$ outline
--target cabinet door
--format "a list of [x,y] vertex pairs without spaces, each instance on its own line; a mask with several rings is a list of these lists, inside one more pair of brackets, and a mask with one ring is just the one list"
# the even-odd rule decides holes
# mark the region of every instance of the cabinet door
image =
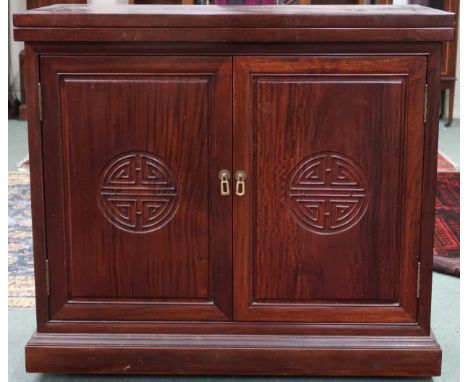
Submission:
[[47,250],[50,273],[49,311],[51,319],[120,320],[229,320],[232,313],[232,222],[232,200],[219,194],[218,171],[223,168],[231,171],[232,151],[232,58],[175,57],[85,56],[68,57],[50,56],[40,59],[43,96],[43,147]]
[[234,169],[246,171],[246,195],[234,197],[234,318],[240,320],[330,322],[415,322],[417,317],[417,269],[420,241],[424,124],[423,119],[426,61],[424,57],[319,56],[315,57],[243,57],[234,60]]

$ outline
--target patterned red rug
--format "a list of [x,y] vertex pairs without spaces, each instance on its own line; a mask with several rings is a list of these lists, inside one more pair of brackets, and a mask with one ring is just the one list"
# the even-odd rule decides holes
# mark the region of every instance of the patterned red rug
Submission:
[[444,273],[460,277],[460,175],[457,169],[449,162],[439,154],[437,185],[434,248],[433,269],[438,272]]
[[438,153],[438,158],[437,171],[440,172],[459,172],[459,170],[447,159],[440,153]]

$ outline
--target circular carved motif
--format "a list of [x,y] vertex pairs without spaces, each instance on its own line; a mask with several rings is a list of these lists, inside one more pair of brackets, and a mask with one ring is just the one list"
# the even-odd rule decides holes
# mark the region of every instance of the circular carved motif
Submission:
[[140,233],[153,231],[159,229],[168,223],[174,215],[178,207],[179,197],[176,183],[176,179],[172,170],[164,160],[150,153],[139,151],[134,151],[121,154],[110,161],[103,170],[100,176],[98,185],[99,203],[100,208],[107,220],[115,226],[126,231]]
[[306,229],[318,234],[333,234],[345,231],[357,224],[366,211],[368,202],[368,185],[366,177],[361,168],[354,160],[342,154],[331,152],[321,152],[308,157],[298,164],[290,176],[288,188],[291,204],[291,209],[300,224]]

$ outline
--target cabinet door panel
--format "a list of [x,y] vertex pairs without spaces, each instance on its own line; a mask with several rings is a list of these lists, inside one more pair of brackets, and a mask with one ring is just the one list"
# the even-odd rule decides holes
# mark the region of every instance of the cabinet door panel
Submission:
[[230,320],[232,308],[231,287],[232,278],[231,261],[231,199],[219,196],[218,171],[222,168],[231,169],[231,78],[232,66],[230,58],[112,57],[43,57],[41,61],[41,75],[48,87],[44,88],[44,157],[47,221],[48,255],[50,267],[50,314],[53,319],[178,320]]
[[423,155],[423,117],[426,59],[422,57],[342,57],[256,58],[247,57],[235,59],[234,168],[247,171],[247,195],[234,198],[234,266],[235,320],[335,322],[415,322],[417,313],[416,296]]

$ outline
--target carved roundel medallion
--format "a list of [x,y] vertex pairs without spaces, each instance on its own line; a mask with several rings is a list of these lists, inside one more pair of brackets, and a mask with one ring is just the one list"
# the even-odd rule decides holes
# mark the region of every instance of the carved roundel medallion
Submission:
[[310,231],[319,234],[336,234],[347,230],[357,224],[366,212],[369,195],[367,178],[359,165],[352,159],[342,154],[331,152],[320,152],[306,158],[297,165],[290,176],[288,188],[292,212],[301,226]]
[[100,208],[106,219],[115,226],[125,231],[140,233],[153,231],[161,228],[171,220],[177,210],[179,199],[176,178],[173,171],[163,159],[149,153],[141,151],[134,151],[121,154],[110,161],[104,168],[100,176],[98,184],[98,196]]

